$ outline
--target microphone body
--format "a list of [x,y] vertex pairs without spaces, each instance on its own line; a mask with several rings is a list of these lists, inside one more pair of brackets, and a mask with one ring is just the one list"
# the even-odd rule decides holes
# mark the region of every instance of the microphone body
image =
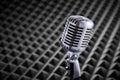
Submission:
[[65,25],[65,28],[61,36],[60,41],[62,46],[67,52],[67,61],[66,59],[67,64],[66,68],[67,68],[70,75],[73,79],[74,79],[80,76],[80,68],[78,58],[81,52],[83,52],[86,48],[92,36],[94,27],[94,23],[89,19],[85,17],[77,15],[73,15],[73,16],[68,17],[67,21]]

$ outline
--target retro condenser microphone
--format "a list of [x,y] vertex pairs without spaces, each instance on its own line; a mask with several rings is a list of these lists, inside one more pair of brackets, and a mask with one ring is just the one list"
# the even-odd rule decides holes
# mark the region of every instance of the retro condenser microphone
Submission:
[[92,36],[93,30],[94,30],[93,26],[94,28],[94,23],[89,19],[85,17],[77,15],[73,15],[73,16],[68,17],[67,21],[65,25],[65,28],[61,36],[60,41],[60,42],[62,46],[67,52],[67,58],[66,60],[67,64],[66,69],[68,70],[68,74],[69,73],[71,78],[74,79],[80,77],[80,68],[78,58],[81,52],[83,52],[86,48]]

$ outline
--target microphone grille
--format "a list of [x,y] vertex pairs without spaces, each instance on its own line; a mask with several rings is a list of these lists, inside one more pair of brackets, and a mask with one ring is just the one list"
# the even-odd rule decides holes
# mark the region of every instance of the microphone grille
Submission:
[[69,20],[67,26],[68,28],[66,37],[64,43],[70,46],[77,47],[81,37],[83,30],[83,28],[81,27],[79,27],[79,21],[73,18],[69,18]]
[[88,29],[90,28],[86,29],[86,33],[85,34],[82,42],[81,47],[87,47],[88,44],[91,38],[93,29]]
[[60,41],[61,39],[61,44],[65,49],[73,51],[84,51],[88,44],[91,38],[92,34],[94,28],[93,27],[94,25],[92,21],[87,18],[86,18],[82,16],[70,16],[67,20],[66,25],[65,23],[65,28],[62,35]]

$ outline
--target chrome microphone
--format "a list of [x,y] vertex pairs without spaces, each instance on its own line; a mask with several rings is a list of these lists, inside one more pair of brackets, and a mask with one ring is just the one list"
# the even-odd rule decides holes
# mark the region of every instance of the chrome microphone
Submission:
[[68,17],[67,21],[65,25],[65,28],[61,36],[60,41],[62,46],[67,52],[67,69],[70,71],[68,71],[72,77],[74,79],[80,76],[80,69],[79,65],[78,58],[81,52],[83,52],[86,48],[92,36],[94,28],[94,23],[89,19],[85,17],[77,15],[73,15],[73,16]]

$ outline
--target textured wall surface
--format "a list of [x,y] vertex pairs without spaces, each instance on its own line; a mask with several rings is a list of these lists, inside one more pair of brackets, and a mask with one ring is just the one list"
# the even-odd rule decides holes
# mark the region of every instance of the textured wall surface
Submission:
[[95,24],[95,29],[94,34],[86,50],[81,54],[79,59],[81,70],[81,75],[80,79],[83,80],[120,80],[120,24],[120,4],[119,0],[23,0],[11,0],[13,1],[7,0],[1,0],[0,3],[0,80],[66,80],[69,78],[66,73],[66,71],[64,67],[65,65],[64,61],[66,57],[66,54],[60,46],[59,43],[59,39],[60,35],[64,28],[64,25],[68,16],[73,15],[81,15],[90,18]]

